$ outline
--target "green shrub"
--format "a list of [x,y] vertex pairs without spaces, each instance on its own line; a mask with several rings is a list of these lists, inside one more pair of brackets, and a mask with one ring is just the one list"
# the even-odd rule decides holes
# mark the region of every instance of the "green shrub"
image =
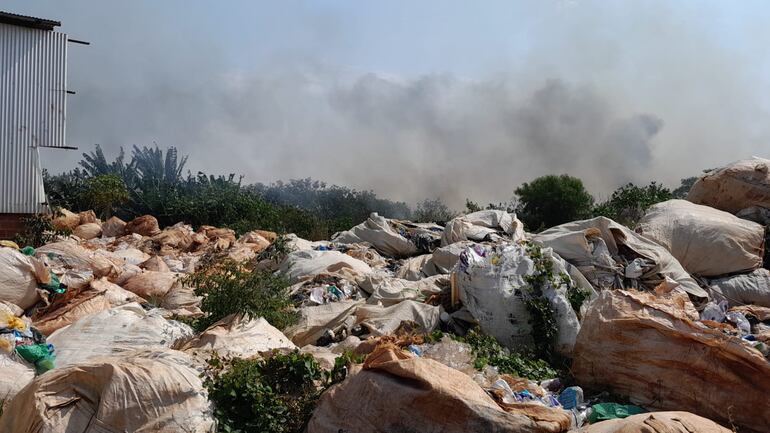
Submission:
[[590,216],[593,205],[593,197],[587,192],[580,179],[566,175],[550,175],[540,177],[529,183],[525,183],[516,189],[515,193],[518,199],[517,216],[522,219],[529,231],[540,231],[567,222],[586,218]]
[[128,202],[129,198],[129,194],[125,184],[119,176],[114,174],[106,174],[90,178],[87,182],[87,188],[83,193],[84,199],[102,218],[107,219],[112,215],[117,206]]
[[294,351],[287,354],[274,353],[265,358],[251,359],[222,359],[215,355],[209,362],[204,384],[214,405],[220,432],[235,433],[269,432],[284,433],[299,433],[303,431],[311,416],[321,394],[332,385],[344,379],[350,364],[363,362],[361,358],[347,351],[335,359],[335,364],[331,372],[324,371],[312,355]]
[[52,221],[52,217],[58,216],[58,210],[54,210],[52,215],[40,213],[31,215],[22,220],[24,225],[23,231],[17,234],[14,240],[20,247],[28,246],[32,246],[36,248],[54,241],[58,236],[67,236],[70,232],[67,230],[59,230],[54,227]]
[[199,332],[230,314],[239,313],[248,317],[262,317],[279,330],[296,323],[298,315],[293,308],[287,292],[289,284],[285,278],[267,271],[255,270],[245,263],[237,263],[231,260],[225,260],[204,266],[184,279],[183,283],[194,288],[196,295],[203,297],[201,308],[206,316],[195,321],[194,326]]
[[302,432],[313,410],[322,391],[315,383],[324,380],[324,374],[317,361],[309,354],[303,354],[295,351],[288,354],[275,354],[265,359],[260,359],[224,361],[216,357],[209,361],[210,366],[209,377],[203,382],[209,393],[209,399],[215,404],[215,416],[218,422],[220,432],[235,433],[269,432],[282,433],[297,433]]
[[610,198],[594,208],[593,212],[595,216],[605,216],[627,226],[632,227],[639,221],[649,207],[654,204],[664,201],[672,199],[673,196],[670,190],[655,182],[651,182],[648,186],[640,187],[629,183],[615,190]]

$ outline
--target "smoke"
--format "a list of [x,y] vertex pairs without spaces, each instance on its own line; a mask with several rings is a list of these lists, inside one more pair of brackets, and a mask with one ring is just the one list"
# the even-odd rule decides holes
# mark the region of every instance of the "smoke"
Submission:
[[[459,209],[467,198],[483,203],[509,200],[517,186],[540,175],[567,173],[581,178],[592,193],[603,198],[622,183],[658,180],[672,186],[703,169],[762,152],[768,137],[765,104],[756,91],[768,87],[760,77],[764,66],[753,59],[751,45],[741,52],[724,47],[745,42],[759,47],[760,36],[747,42],[713,28],[720,19],[720,9],[650,2],[611,6],[604,2],[540,2],[525,11],[524,19],[492,44],[466,46],[463,55],[489,51],[496,55],[468,70],[447,47],[438,52],[455,62],[445,67],[350,68],[341,57],[362,50],[353,41],[367,30],[357,27],[345,28],[334,13],[290,14],[291,28],[310,28],[309,36],[274,49],[281,54],[254,53],[260,60],[248,66],[237,60],[252,55],[246,48],[236,58],[208,32],[158,32],[166,23],[164,16],[142,15],[151,4],[124,6],[116,15],[136,25],[118,33],[105,24],[96,28],[70,10],[61,19],[96,41],[92,47],[80,49],[70,60],[70,81],[78,93],[68,101],[68,143],[87,151],[97,142],[113,155],[119,146],[144,145],[175,146],[190,156],[188,168],[213,173],[237,173],[254,182],[310,177],[359,189],[371,189],[383,197],[411,202],[437,196]],[[71,169],[79,158],[79,152],[43,154],[45,164],[53,171]],[[428,62],[442,56],[401,45],[393,56]],[[521,46],[514,51],[502,42],[511,34]],[[765,33],[759,16],[749,28]],[[247,45],[261,51],[262,40]]]

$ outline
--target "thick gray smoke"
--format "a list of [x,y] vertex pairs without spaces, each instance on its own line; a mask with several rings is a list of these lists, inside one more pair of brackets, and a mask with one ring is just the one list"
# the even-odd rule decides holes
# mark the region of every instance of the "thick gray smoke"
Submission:
[[[371,47],[355,41],[366,30],[341,21],[330,11],[310,15],[294,11],[280,16],[282,28],[311,29],[286,44],[260,38],[231,50],[219,38],[223,21],[204,17],[188,23],[181,4],[163,16],[150,2],[104,5],[80,0],[82,8],[52,2],[24,12],[61,18],[72,35],[94,41],[91,47],[71,47],[70,84],[79,93],[69,99],[68,143],[89,151],[98,142],[113,155],[120,146],[143,145],[175,146],[190,156],[188,168],[213,173],[241,173],[254,182],[310,177],[359,189],[372,189],[383,197],[410,202],[437,196],[459,209],[466,197],[483,203],[509,200],[515,187],[540,175],[567,173],[582,178],[593,194],[604,197],[622,183],[658,180],[671,186],[703,169],[762,152],[769,138],[765,104],[757,95],[768,86],[756,57],[761,37],[742,39],[714,24],[723,23],[719,8],[657,2],[629,2],[612,6],[607,2],[532,2],[518,21],[494,40],[498,45],[472,45],[438,52],[462,65],[462,53],[489,52],[490,61],[476,65],[470,74],[448,65],[445,73],[404,71],[403,64],[372,73],[370,68],[351,70],[341,58]],[[73,168],[81,152],[45,151],[44,162],[53,172]],[[768,33],[760,18],[745,17],[747,26],[759,34]],[[423,53],[402,44],[403,58],[418,59]],[[520,44],[514,54],[502,41],[510,39]],[[274,29],[276,40],[294,33]],[[724,47],[746,43],[741,51]],[[242,65],[254,53],[260,60]],[[83,10],[110,20],[83,15]],[[425,57],[436,59],[436,53],[424,52]],[[263,52],[274,45],[276,53]]]

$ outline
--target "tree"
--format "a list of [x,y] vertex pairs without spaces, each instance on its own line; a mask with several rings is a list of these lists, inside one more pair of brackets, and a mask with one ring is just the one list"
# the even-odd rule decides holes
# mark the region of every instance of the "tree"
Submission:
[[651,205],[674,198],[670,190],[655,182],[651,182],[648,186],[640,187],[629,183],[615,190],[610,198],[606,201],[597,206],[594,210],[594,215],[599,216],[605,216],[630,227],[635,225]]
[[556,225],[575,220],[586,218],[590,216],[594,201],[593,197],[588,193],[580,179],[565,174],[541,176],[530,183],[524,183],[514,191],[518,200],[517,213],[518,217],[522,219],[528,229],[532,231],[539,231]]
[[419,203],[418,203],[415,211],[413,217],[416,222],[445,222],[451,220],[455,215],[441,199],[437,198],[435,199],[426,199]]
[[86,188],[83,192],[85,202],[95,209],[100,216],[105,219],[110,217],[117,206],[127,202],[129,199],[129,193],[123,180],[117,174],[104,174],[88,179]]

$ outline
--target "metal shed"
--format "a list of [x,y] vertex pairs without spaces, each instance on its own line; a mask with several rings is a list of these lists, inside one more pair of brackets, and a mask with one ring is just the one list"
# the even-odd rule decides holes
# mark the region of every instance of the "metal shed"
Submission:
[[0,106],[0,216],[36,213],[44,211],[46,199],[43,183],[39,152],[40,147],[66,148],[65,131],[67,84],[67,35],[53,30],[60,22],[38,18],[0,12]]

